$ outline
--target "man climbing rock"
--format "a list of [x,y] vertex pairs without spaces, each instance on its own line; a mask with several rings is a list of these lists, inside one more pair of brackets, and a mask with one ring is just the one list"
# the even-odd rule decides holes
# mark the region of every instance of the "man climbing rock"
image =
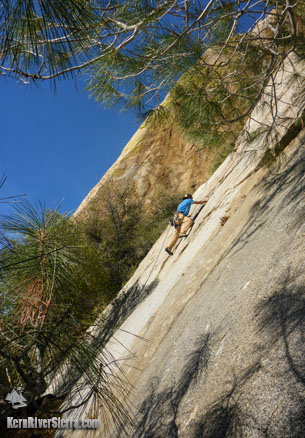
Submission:
[[183,198],[182,202],[179,204],[173,220],[175,228],[175,233],[172,239],[169,243],[165,250],[169,255],[173,255],[172,249],[176,243],[179,238],[186,237],[188,229],[192,226],[193,222],[192,218],[188,217],[189,212],[192,204],[197,204],[202,205],[208,203],[209,197],[202,201],[194,201],[191,194],[186,194]]

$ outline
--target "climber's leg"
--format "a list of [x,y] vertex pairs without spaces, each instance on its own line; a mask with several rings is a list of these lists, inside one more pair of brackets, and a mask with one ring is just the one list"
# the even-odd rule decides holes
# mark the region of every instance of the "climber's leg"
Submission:
[[183,223],[181,229],[181,234],[186,234],[186,233],[193,224],[193,220],[192,219],[188,217],[184,217]]
[[171,251],[174,246],[176,243],[179,237],[180,232],[181,230],[181,226],[176,226],[175,229],[174,235],[168,245],[167,248]]

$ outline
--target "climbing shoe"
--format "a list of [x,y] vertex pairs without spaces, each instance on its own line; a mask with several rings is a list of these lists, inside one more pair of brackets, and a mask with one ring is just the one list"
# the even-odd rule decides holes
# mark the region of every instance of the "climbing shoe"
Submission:
[[169,248],[165,248],[165,250],[169,255],[173,255],[173,253]]
[[179,238],[182,238],[187,237],[187,234],[181,234],[180,233]]

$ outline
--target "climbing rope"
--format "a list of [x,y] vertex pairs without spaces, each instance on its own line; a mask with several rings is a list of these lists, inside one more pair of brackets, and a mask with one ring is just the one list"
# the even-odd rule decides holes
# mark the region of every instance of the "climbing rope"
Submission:
[[142,292],[145,288],[152,273],[154,269],[158,259],[164,246],[165,242],[167,239],[168,234],[170,230],[170,226],[168,226],[167,229],[167,231],[164,239],[162,243],[162,245],[157,255],[151,270],[145,283],[141,290]]
[[[154,269],[156,265],[158,259],[163,249],[165,242],[167,239],[168,234],[170,230],[170,226],[168,226],[167,229],[167,231],[161,247],[158,253],[154,262],[151,270],[147,278],[145,283],[142,288],[141,292],[145,289],[147,284]],[[193,223],[188,234],[189,235],[194,225],[195,221],[203,208],[204,208],[206,204],[202,205],[198,205],[195,210],[193,216]]]

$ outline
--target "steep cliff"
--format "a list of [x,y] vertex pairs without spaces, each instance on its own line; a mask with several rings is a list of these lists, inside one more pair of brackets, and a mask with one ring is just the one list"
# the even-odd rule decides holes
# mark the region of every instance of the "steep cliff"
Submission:
[[[235,149],[208,181],[199,187],[194,196],[197,200],[209,195],[210,200],[205,208],[194,207],[195,223],[188,237],[177,244],[173,258],[164,253],[165,242],[173,231],[169,227],[151,250],[113,304],[104,313],[94,330],[104,339],[108,350],[121,364],[131,385],[124,402],[130,404],[135,423],[120,429],[104,430],[107,414],[100,410],[101,428],[93,436],[108,437],[203,438],[244,437],[284,438],[305,436],[305,346],[304,342],[305,324],[305,221],[304,175],[305,167],[305,130],[303,126],[305,69],[303,63],[291,55],[275,79],[277,99],[276,113],[261,101],[247,122],[250,137],[243,134],[238,139]],[[80,437],[91,436],[88,431],[66,431],[65,436]],[[271,134],[263,130],[275,117],[278,122]],[[150,151],[143,147],[141,161]],[[180,176],[175,172],[172,177],[174,183]],[[85,393],[75,396],[76,403]],[[75,416],[85,414],[75,411]],[[149,178],[147,184],[154,184]]]
[[84,215],[91,201],[98,202],[99,193],[105,183],[110,180],[115,180],[124,182],[133,181],[138,195],[149,205],[150,200],[161,191],[176,192],[192,191],[208,178],[209,174],[207,154],[198,144],[188,141],[182,134],[178,126],[174,123],[166,123],[157,129],[150,128],[145,121],[123,150],[119,158],[87,196],[76,211],[74,215]]

